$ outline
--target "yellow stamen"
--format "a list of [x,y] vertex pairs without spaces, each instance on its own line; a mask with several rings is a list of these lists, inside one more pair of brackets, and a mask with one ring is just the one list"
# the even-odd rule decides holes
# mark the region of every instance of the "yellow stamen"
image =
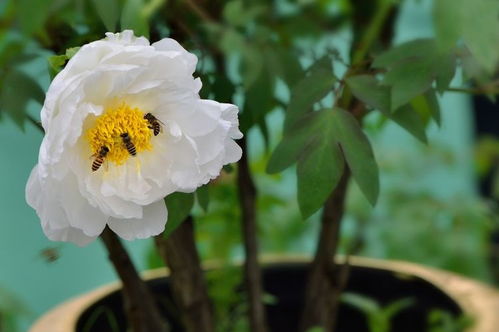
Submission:
[[108,109],[95,120],[95,125],[86,131],[86,137],[94,154],[98,154],[102,147],[106,146],[109,150],[105,158],[106,161],[111,161],[118,165],[122,164],[131,156],[124,143],[121,134],[128,133],[135,148],[138,155],[142,151],[152,150],[152,146],[151,141],[152,131],[149,127],[148,121],[144,119],[144,112],[137,108],[132,108],[124,103],[117,107]]

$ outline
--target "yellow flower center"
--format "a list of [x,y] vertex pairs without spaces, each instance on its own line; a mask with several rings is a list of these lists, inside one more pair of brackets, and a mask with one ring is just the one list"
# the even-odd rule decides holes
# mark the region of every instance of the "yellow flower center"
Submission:
[[132,108],[124,103],[117,107],[108,109],[103,114],[96,118],[94,126],[86,131],[86,137],[90,145],[92,152],[97,156],[101,152],[103,147],[109,148],[104,160],[113,162],[118,165],[123,164],[134,152],[138,153],[152,149],[151,139],[152,135],[152,131],[149,127],[149,122],[144,117],[144,112],[137,108]]

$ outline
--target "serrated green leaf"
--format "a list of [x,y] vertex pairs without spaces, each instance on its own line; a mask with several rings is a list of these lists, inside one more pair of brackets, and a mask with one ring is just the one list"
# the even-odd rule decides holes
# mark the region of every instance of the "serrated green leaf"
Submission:
[[118,0],[91,0],[95,8],[97,13],[101,19],[108,32],[115,32],[119,17],[119,5]]
[[209,203],[210,199],[209,190],[209,184],[207,184],[200,187],[196,190],[196,195],[197,201],[200,207],[206,212],[208,211]]
[[166,237],[170,235],[187,217],[189,215],[194,203],[194,193],[183,193],[177,192],[166,196],[165,201],[168,211],[168,218],[165,229],[164,234]]
[[343,173],[344,161],[342,153],[333,137],[334,133],[327,131],[332,129],[332,124],[325,124],[324,127],[325,132],[318,133],[314,140],[307,147],[306,151],[301,157],[298,162],[297,169],[298,193],[298,201],[302,217],[306,219],[322,207],[324,203],[338,183]]
[[358,76],[352,76],[346,79],[346,83],[350,88],[354,96],[362,101],[366,104],[372,107],[387,113],[389,114],[391,109],[391,105],[390,88],[385,86],[380,85],[378,81],[372,76],[368,75],[360,75]]
[[307,76],[303,78],[292,88],[290,100],[286,115],[285,126],[285,131],[306,113],[310,111],[315,103],[319,101],[332,91],[333,85],[336,80],[329,56],[327,56],[322,58],[312,65],[308,72]]
[[357,120],[350,113],[338,108],[333,110],[333,131],[337,141],[340,143],[346,161],[354,179],[363,193],[371,204],[375,206],[379,193],[379,175],[377,163],[376,163],[370,142],[362,130]]

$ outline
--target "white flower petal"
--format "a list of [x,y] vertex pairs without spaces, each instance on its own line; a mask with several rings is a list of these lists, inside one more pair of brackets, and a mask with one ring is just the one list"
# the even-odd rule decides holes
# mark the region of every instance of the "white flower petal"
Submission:
[[26,189],[26,199],[29,205],[35,209],[42,223],[42,227],[45,233],[50,239],[58,241],[68,241],[73,242],[79,245],[83,245],[89,242],[99,235],[105,227],[108,217],[99,210],[89,205],[87,201],[77,191],[70,189],[77,188],[76,179],[72,176],[66,177],[62,182],[48,178],[45,182],[41,183],[37,168],[36,166],[31,172]]
[[110,218],[108,224],[111,229],[121,237],[127,240],[142,239],[157,235],[164,231],[168,213],[164,201],[161,200],[144,207],[143,217],[140,219],[122,219]]
[[[37,211],[44,231],[51,240],[70,241],[82,245],[94,239],[101,233],[106,223],[119,235],[128,239],[148,237],[163,231],[166,215],[166,209],[163,202],[165,196],[176,191],[190,192],[219,175],[224,164],[237,161],[241,155],[241,150],[233,140],[243,137],[238,128],[237,106],[200,99],[199,94],[202,85],[200,79],[193,77],[198,57],[186,51],[178,42],[167,38],[150,45],[148,39],[134,36],[131,30],[120,33],[107,33],[105,39],[83,45],[51,83],[41,113],[42,124],[46,132],[40,148],[38,164],[32,172],[26,188],[26,201]],[[162,124],[162,131],[151,139],[152,150],[138,151],[137,155],[121,161],[119,165],[106,159],[97,171],[91,170],[95,157],[87,138],[88,131],[95,127],[97,119],[111,109],[123,104],[155,116]]]

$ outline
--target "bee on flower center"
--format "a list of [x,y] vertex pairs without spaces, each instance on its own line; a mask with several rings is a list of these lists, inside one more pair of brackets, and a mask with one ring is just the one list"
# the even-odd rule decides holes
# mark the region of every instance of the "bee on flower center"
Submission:
[[147,113],[144,117],[149,123],[149,124],[148,128],[153,130],[154,136],[157,136],[162,130],[162,126],[163,122],[162,122],[158,119],[152,114],[151,113]]
[[92,164],[92,171],[94,172],[98,170],[100,168],[104,161],[110,149],[105,146],[102,146],[98,153],[95,154],[91,157],[95,157],[95,158]]
[[130,135],[127,133],[123,133],[119,136],[121,136],[123,143],[125,146],[130,155],[135,156],[136,154],[136,150],[135,146],[132,141]]

